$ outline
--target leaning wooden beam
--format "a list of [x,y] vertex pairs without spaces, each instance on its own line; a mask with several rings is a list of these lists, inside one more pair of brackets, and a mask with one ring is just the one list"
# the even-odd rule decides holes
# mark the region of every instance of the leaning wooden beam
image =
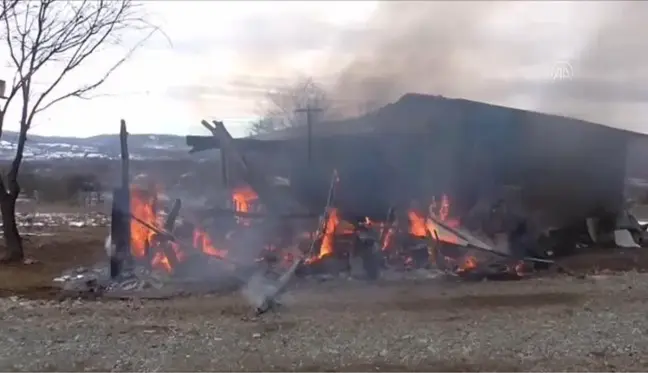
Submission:
[[[156,230],[152,231],[156,233],[151,243],[152,253],[153,257],[161,250],[173,272],[178,267],[179,261],[175,251],[168,242],[169,240],[167,236],[159,236]],[[177,198],[164,224],[163,228],[165,232],[172,232],[181,206],[181,204]],[[152,205],[153,211],[153,217],[158,215],[157,206],[157,194],[155,190],[149,188],[148,192],[153,194],[154,197]]]
[[483,250],[492,252],[496,252],[492,247],[492,246],[482,241],[468,233],[451,227],[446,224],[442,221],[429,214],[428,219],[432,221],[434,224],[443,229],[450,232],[460,239],[466,242],[468,246]]
[[319,236],[325,234],[329,214],[333,205],[333,200],[335,196],[336,187],[339,181],[336,169],[333,173],[329,189],[326,206],[319,222],[316,232],[320,233],[314,235],[307,255],[295,260],[291,266],[280,277],[272,287],[268,287],[273,290],[264,295],[260,303],[256,305],[256,312],[260,315],[270,310],[278,304],[278,298],[286,289],[291,280],[294,276],[297,270],[307,259],[315,254],[315,249]]
[[228,159],[228,163],[230,161],[240,169],[244,180],[259,196],[260,200],[264,202],[270,213],[276,214],[291,212],[305,211],[298,202],[287,193],[282,193],[279,189],[272,186],[260,167],[255,167],[254,163],[250,162],[239,150],[234,140],[227,130],[222,122],[213,121],[211,124],[204,120],[200,123],[206,128],[219,140],[223,150],[227,153]]
[[178,217],[180,211],[181,205],[181,201],[180,199],[176,199],[168,215],[167,216],[164,226],[164,229],[169,232],[173,232],[173,231],[175,227],[175,223]]

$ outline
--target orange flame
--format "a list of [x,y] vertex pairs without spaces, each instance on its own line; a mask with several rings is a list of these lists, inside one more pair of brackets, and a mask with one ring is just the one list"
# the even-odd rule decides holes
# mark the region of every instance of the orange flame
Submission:
[[425,221],[424,217],[414,210],[408,211],[408,216],[410,223],[409,229],[409,233],[414,236],[421,237],[426,237],[427,235]]
[[[131,212],[134,216],[147,223],[155,227],[159,226],[156,213],[157,198],[157,194],[152,191],[131,187]],[[131,252],[134,257],[145,257],[149,246],[155,233],[151,230],[140,223],[132,219],[130,224],[131,230]]]
[[[165,251],[161,245],[168,245],[168,250],[172,250],[174,255],[178,262],[182,262],[186,259],[186,255],[177,243],[171,242],[154,242],[156,232],[133,219],[131,222],[131,252],[134,258],[139,259],[146,259],[149,251],[154,250],[150,263],[153,268],[166,270],[171,273],[174,269],[171,262],[165,252],[171,255],[169,251]],[[134,216],[151,226],[161,230],[162,224],[157,214],[157,190],[148,190],[132,187],[131,190],[131,211]],[[204,253],[215,257],[224,258],[227,253],[225,250],[220,250],[215,247],[210,236],[201,229],[195,228],[193,234],[193,246]]]
[[227,255],[227,251],[218,249],[213,244],[212,240],[207,233],[200,229],[195,229],[193,233],[193,246],[201,251],[205,254],[221,258],[225,258]]
[[469,256],[465,258],[463,262],[459,267],[457,271],[460,272],[466,272],[474,269],[477,268],[478,262],[475,256]]
[[234,207],[235,211],[242,212],[249,212],[251,203],[259,198],[256,192],[250,187],[246,185],[234,189],[232,195],[232,199],[234,202]]
[[329,210],[328,219],[326,225],[325,230],[320,248],[318,257],[322,258],[333,253],[334,239],[335,232],[338,225],[340,221],[338,214],[338,210],[336,208],[332,208]]
[[[243,186],[235,188],[232,193],[232,199],[234,203],[234,207],[235,211],[247,213],[250,212],[250,207],[251,203],[257,200],[258,196],[256,192],[250,187],[246,185],[247,186]],[[241,224],[247,226],[251,225],[251,220],[247,218],[240,218],[240,217],[236,220]]]
[[[435,232],[439,236],[439,240],[450,243],[458,244],[460,240],[453,234],[435,224],[433,220],[425,217],[415,210],[410,210],[408,213],[410,224],[409,231],[413,236],[422,237],[427,237],[429,234],[434,236]],[[448,196],[443,194],[441,198],[441,205],[438,212],[436,211],[436,202],[432,202],[429,207],[429,214],[437,217],[437,219],[443,222],[449,227],[456,228],[459,226],[459,220],[449,218],[450,202]]]

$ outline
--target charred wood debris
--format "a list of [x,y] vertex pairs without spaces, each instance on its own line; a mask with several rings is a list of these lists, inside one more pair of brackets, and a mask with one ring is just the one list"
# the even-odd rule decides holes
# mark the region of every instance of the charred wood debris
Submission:
[[182,215],[180,199],[160,209],[155,184],[133,185],[129,177],[129,161],[126,124],[122,119],[120,131],[122,158],[122,183],[114,190],[110,233],[105,242],[109,265],[74,269],[55,279],[65,291],[122,298],[139,297],[163,298],[184,293],[240,290],[259,314],[276,308],[282,293],[298,278],[328,279],[341,276],[372,281],[397,273],[424,271],[431,275],[469,280],[519,280],[551,268],[574,276],[568,268],[562,267],[553,259],[601,247],[639,248],[648,243],[646,232],[647,224],[640,224],[629,212],[618,214],[596,211],[587,219],[537,234],[524,216],[512,212],[504,200],[498,200],[479,212],[471,213],[461,220],[448,218],[448,202],[443,195],[440,209],[435,199],[428,210],[395,206],[386,211],[384,220],[376,223],[363,216],[342,216],[343,206],[335,205],[335,193],[341,181],[336,171],[332,173],[326,205],[320,213],[309,211],[293,198],[287,188],[274,186],[263,170],[245,157],[221,122],[201,122],[222,145],[223,175],[227,185],[228,168],[239,168],[246,192],[233,197],[229,206],[209,207]]

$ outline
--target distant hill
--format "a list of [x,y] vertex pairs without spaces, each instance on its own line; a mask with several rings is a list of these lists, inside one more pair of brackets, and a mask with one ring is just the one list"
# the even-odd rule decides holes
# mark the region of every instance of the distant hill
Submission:
[[[26,159],[39,160],[84,158],[118,159],[120,155],[119,135],[115,134],[100,135],[86,138],[38,136],[29,134],[24,155]],[[188,149],[184,136],[149,134],[130,134],[129,139],[129,150],[132,159],[168,159],[189,158]],[[5,160],[13,158],[17,144],[18,132],[4,131],[0,140],[0,160]]]

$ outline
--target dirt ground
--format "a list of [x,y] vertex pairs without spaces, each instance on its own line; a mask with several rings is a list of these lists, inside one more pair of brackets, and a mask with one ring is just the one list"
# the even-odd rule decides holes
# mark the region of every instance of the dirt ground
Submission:
[[[53,287],[52,279],[61,274],[64,270],[80,266],[89,266],[105,260],[104,241],[110,229],[104,227],[90,227],[79,229],[60,227],[42,231],[43,236],[28,236],[24,237],[27,258],[35,262],[31,264],[3,265],[0,269],[0,298],[13,295],[33,299],[47,299],[52,297],[57,298],[59,294],[58,288]],[[571,256],[557,261],[560,265],[577,275],[635,271],[643,272],[648,270],[648,249],[593,249],[590,253]],[[0,253],[4,248],[4,243],[0,241]]]
[[[52,279],[61,274],[64,270],[79,266],[91,265],[105,259],[104,241],[108,232],[108,228],[94,228],[74,229],[59,228],[42,232],[43,236],[29,236],[23,237],[27,259],[35,261],[33,264],[25,264],[3,265],[0,269],[0,297],[15,295],[30,298],[47,298],[56,297],[59,290],[53,287]],[[0,242],[0,250],[4,250],[4,242]]]
[[648,275],[639,273],[648,267],[648,254],[642,250],[604,250],[563,260],[563,264],[575,272],[586,274],[584,278],[555,274],[513,282],[463,282],[447,279],[366,282],[342,280],[319,283],[304,281],[287,295],[285,308],[257,319],[240,295],[185,297],[159,301],[61,300],[57,289],[52,287],[52,278],[71,267],[92,264],[104,259],[103,243],[108,228],[58,229],[54,235],[26,237],[27,256],[36,263],[0,267],[0,371],[122,371],[145,370],[187,371],[263,370],[280,371],[463,371],[648,370],[648,359],[640,353],[648,349],[648,323],[644,317],[648,298]]

